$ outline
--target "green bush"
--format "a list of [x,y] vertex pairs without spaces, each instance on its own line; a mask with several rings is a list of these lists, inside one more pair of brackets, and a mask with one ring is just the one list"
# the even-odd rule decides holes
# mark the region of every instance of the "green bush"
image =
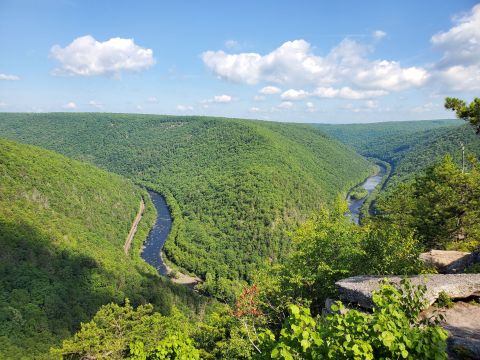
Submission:
[[441,308],[449,308],[453,307],[454,304],[452,299],[446,292],[442,291],[439,294],[436,305]]
[[436,325],[419,320],[418,315],[424,305],[425,287],[413,288],[408,282],[403,282],[399,289],[389,284],[384,285],[379,292],[373,295],[374,306],[373,313],[364,313],[357,310],[345,310],[342,304],[338,303],[331,308],[336,313],[323,317],[312,318],[309,309],[290,304],[290,315],[277,338],[269,329],[261,334],[261,353],[256,356],[260,359],[420,359],[447,359],[446,348],[447,332]]

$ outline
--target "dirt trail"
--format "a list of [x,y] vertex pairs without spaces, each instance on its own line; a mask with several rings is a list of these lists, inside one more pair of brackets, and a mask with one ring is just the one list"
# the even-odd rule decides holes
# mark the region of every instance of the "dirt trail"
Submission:
[[140,204],[138,212],[135,218],[131,228],[124,245],[124,251],[127,256],[132,241],[135,234],[137,230],[138,225],[143,215],[145,208],[145,206],[143,198],[142,198],[140,202]]

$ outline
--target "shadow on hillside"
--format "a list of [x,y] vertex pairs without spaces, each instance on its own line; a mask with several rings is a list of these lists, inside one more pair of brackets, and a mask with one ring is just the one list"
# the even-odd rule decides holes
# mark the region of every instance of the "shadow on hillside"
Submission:
[[145,303],[153,303],[156,310],[166,315],[170,313],[173,304],[185,306],[198,313],[203,312],[209,300],[195,294],[188,288],[174,284],[166,278],[137,269],[141,277],[129,276],[131,274],[113,274],[106,270],[93,258],[65,248],[59,248],[50,237],[41,233],[27,223],[11,223],[0,219],[0,358],[17,358],[21,351],[25,357],[40,354],[47,354],[52,346],[59,346],[62,339],[69,338],[80,326],[80,322],[89,322],[101,306],[111,302],[122,304],[127,296],[134,306]]
[[58,344],[60,339],[66,338],[79,328],[80,322],[88,322],[102,305],[114,301],[119,302],[123,300],[109,282],[113,278],[92,258],[64,249],[54,248],[51,240],[26,223],[10,223],[0,219],[0,337],[6,355],[9,349],[30,349],[26,354],[47,353],[50,346]]

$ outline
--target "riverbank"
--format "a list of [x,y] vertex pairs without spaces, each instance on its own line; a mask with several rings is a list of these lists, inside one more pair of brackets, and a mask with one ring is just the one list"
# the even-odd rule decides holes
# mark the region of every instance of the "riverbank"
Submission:
[[199,283],[203,282],[199,277],[193,276],[186,274],[174,269],[168,265],[168,260],[166,260],[163,251],[161,251],[160,256],[164,264],[167,271],[167,275],[171,280],[173,282],[179,284],[184,285],[192,289]]
[[200,278],[181,273],[168,265],[162,250],[172,228],[173,220],[168,206],[164,197],[160,194],[154,191],[148,190],[148,193],[157,211],[157,217],[154,225],[150,231],[142,249],[141,256],[145,261],[156,269],[160,275],[167,276],[175,283],[181,284],[186,286],[192,288],[198,283],[202,281]]
[[[378,170],[375,174],[370,176],[362,183],[352,188],[349,192],[346,199],[348,202],[348,206],[349,210],[348,214],[356,224],[359,224],[361,219],[362,208],[366,202],[369,209],[371,204],[371,199],[368,201],[372,194],[377,188],[381,184],[383,184],[385,179],[388,175],[388,171],[387,167],[382,163],[377,162]],[[358,188],[363,189],[368,194],[362,198],[356,198],[351,194],[355,189],[358,193]]]

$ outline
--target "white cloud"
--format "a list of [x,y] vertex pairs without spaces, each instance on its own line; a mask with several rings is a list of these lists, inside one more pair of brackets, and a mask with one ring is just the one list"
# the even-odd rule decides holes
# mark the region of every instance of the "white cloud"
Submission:
[[445,52],[441,64],[447,66],[461,63],[466,66],[480,63],[480,3],[472,8],[470,12],[464,16],[460,17],[455,20],[456,25],[447,31],[438,33],[430,39],[434,47]]
[[312,112],[316,111],[315,106],[312,102],[306,102],[306,108],[307,112]]
[[209,99],[203,100],[199,103],[205,104],[216,103],[228,103],[232,101],[233,100],[232,96],[224,94],[220,95],[215,95],[213,98]]
[[249,112],[256,113],[261,111],[261,109],[257,107],[251,107],[249,110]]
[[7,105],[8,104],[2,101],[0,101],[0,107],[6,107]]
[[193,111],[193,106],[187,105],[177,105],[177,110],[180,111]]
[[90,100],[88,103],[89,106],[99,109],[103,108],[104,105],[103,104],[98,102],[94,100]]
[[289,101],[282,101],[278,106],[278,108],[283,109],[291,109],[293,107],[293,103]]
[[176,107],[178,111],[186,112],[189,111],[193,111],[194,108],[192,106],[188,105],[177,105],[177,107]]
[[300,100],[305,98],[309,96],[309,94],[307,91],[303,90],[290,89],[280,95],[282,96],[280,96],[282,100]]
[[149,103],[158,103],[158,99],[156,97],[152,96],[150,97],[149,97],[145,100]]
[[266,86],[259,90],[259,93],[265,95],[270,95],[277,94],[281,92],[281,89],[277,87],[273,86]]
[[429,77],[428,73],[425,69],[417,67],[402,68],[399,63],[395,61],[377,60],[369,64],[369,67],[351,74],[353,77],[353,82],[360,87],[363,82],[365,88],[381,89],[384,90],[393,91],[404,90],[413,87],[419,87],[424,84],[425,84]]
[[373,109],[378,108],[378,102],[373,100],[367,100],[365,103],[365,107],[369,109]]
[[232,39],[228,39],[230,40],[225,41],[225,47],[229,49],[231,49],[239,47],[239,45],[238,41]]
[[373,32],[372,35],[375,38],[373,39],[379,40],[383,38],[387,35],[387,33],[381,30],[377,30]]
[[213,101],[217,103],[228,103],[232,101],[232,97],[229,95],[228,95],[222,94],[224,95],[220,95],[214,96]]
[[413,108],[412,111],[416,113],[425,113],[433,111],[436,108],[440,108],[440,106],[435,104],[431,102],[424,104]]
[[144,70],[154,65],[153,50],[141,47],[135,44],[133,39],[127,39],[116,37],[103,42],[99,42],[89,35],[75,38],[70,44],[63,48],[58,45],[53,46],[50,52],[50,56],[60,62],[61,68],[55,69],[53,74],[63,74],[83,76],[110,75],[117,75],[124,71],[139,71]]
[[62,106],[65,109],[76,109],[77,107],[76,103],[72,101],[71,101],[67,103]]
[[436,79],[448,86],[449,89],[457,91],[468,91],[480,89],[480,4],[476,4],[468,13],[454,19],[454,26],[447,31],[438,33],[431,38],[431,42],[434,48],[443,52],[442,59],[435,66],[436,74],[435,72]]
[[327,87],[320,87],[315,89],[312,95],[322,98],[334,98],[351,99],[355,100],[372,98],[382,96],[387,94],[387,92],[383,90],[354,90],[348,87],[337,88]]
[[325,56],[315,55],[311,45],[303,39],[287,41],[278,48],[267,54],[250,53],[228,54],[222,51],[207,51],[202,54],[203,63],[213,72],[221,78],[226,80],[253,85],[262,82],[291,85],[318,86],[323,87],[335,84],[366,89],[389,91],[395,91],[423,85],[428,80],[428,73],[425,69],[417,67],[401,67],[399,62],[381,59],[371,60],[367,57],[372,51],[371,45],[364,45],[350,39],[344,39]]
[[0,73],[0,81],[17,81],[21,79],[19,77],[15,75],[7,74]]
[[255,95],[253,99],[253,100],[257,102],[263,101],[267,98],[265,96],[261,95]]

